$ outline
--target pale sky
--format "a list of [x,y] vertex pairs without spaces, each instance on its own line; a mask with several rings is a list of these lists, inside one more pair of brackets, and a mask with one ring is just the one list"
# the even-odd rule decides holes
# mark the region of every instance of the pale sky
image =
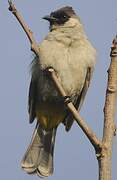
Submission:
[[[29,42],[25,34],[15,18],[8,10],[8,6],[7,1],[0,1],[0,41],[1,39],[0,48],[1,52],[0,69],[0,83],[1,81],[0,90],[0,115],[1,119],[0,134],[0,155],[1,153],[0,162],[0,179],[7,180],[7,179],[16,180],[35,180],[40,178],[34,176],[30,176],[23,171],[20,166],[20,162],[30,140],[35,124],[31,125],[28,122],[27,102],[29,82],[30,82],[29,64],[31,63],[33,56],[31,51]],[[49,1],[45,0],[41,1],[37,0],[14,0],[17,7],[27,23],[34,33],[34,35],[39,42],[48,34],[48,23],[42,19],[43,16],[48,14],[52,11],[63,6],[68,5],[72,6],[80,17],[85,27],[87,35],[97,51],[97,62],[93,78],[84,104],[80,113],[97,135],[101,139],[103,126],[103,109],[105,96],[107,77],[107,71],[110,61],[110,56],[109,58],[111,43],[113,38],[117,33],[117,0],[87,0],[59,0],[57,1],[53,0]],[[47,178],[50,180],[69,180],[73,179],[90,180],[98,180],[98,166],[93,147],[91,145],[79,127],[74,122],[74,125],[69,133],[66,133],[62,124],[58,129],[55,148],[55,155],[54,162],[55,168],[53,176]],[[113,180],[117,180],[117,140],[115,137],[113,152]]]

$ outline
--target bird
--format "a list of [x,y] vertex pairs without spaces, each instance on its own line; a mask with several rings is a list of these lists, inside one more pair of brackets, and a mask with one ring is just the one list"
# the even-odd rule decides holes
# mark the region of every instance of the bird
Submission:
[[96,51],[92,44],[89,40],[85,32],[84,27],[79,17],[71,6],[64,6],[50,13],[49,15],[42,17],[49,22],[49,31],[47,35],[38,46],[39,50],[39,57],[35,56],[31,64],[31,80],[29,88],[28,106],[29,118],[29,122],[32,123],[36,118],[36,126],[33,133],[31,141],[25,153],[21,162],[21,168],[29,174],[34,174],[40,177],[47,177],[53,174],[54,168],[54,164],[53,160],[54,156],[54,151],[55,139],[58,126],[62,123],[64,126],[66,131],[70,130],[74,121],[72,114],[68,110],[64,102],[64,98],[60,95],[56,88],[54,83],[51,78],[48,74],[46,70],[49,68],[53,68],[55,71],[59,81],[67,95],[77,110],[79,112],[84,101],[87,91],[89,87],[92,76],[94,70],[96,59]]

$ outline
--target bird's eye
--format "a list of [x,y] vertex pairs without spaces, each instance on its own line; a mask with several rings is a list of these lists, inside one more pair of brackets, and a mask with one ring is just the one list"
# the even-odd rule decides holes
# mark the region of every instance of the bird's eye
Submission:
[[67,18],[66,14],[65,16],[64,14],[63,18]]

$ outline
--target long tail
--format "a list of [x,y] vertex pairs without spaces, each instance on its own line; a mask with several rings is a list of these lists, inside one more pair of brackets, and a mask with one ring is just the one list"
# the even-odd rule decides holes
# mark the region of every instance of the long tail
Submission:
[[38,176],[43,177],[47,177],[51,175],[52,175],[53,171],[53,158],[54,148],[56,132],[57,128],[47,132],[40,127],[38,123],[37,122],[36,128],[35,128],[31,142],[22,160],[21,165],[22,167],[27,173],[32,174],[37,173]]

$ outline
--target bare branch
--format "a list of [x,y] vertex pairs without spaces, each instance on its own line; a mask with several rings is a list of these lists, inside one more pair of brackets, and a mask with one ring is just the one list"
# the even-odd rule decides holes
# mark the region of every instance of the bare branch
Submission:
[[[70,111],[73,115],[73,116],[76,120],[76,121],[81,128],[84,132],[90,141],[91,143],[94,147],[97,153],[101,148],[101,144],[100,140],[96,137],[95,133],[90,129],[83,119],[82,119],[77,111],[71,102],[67,104],[67,106]],[[15,6],[12,2],[11,0],[9,3],[9,9],[15,16],[23,28],[26,33],[31,44],[31,48],[36,55],[39,56],[39,47],[36,42],[33,36],[33,34],[26,24],[21,16],[17,10]],[[54,70],[54,69],[50,68],[52,69],[48,69],[48,71],[54,82],[57,88],[57,89],[64,98],[66,96],[66,94],[59,81]]]
[[104,109],[104,126],[102,144],[103,144],[102,149],[101,156],[99,159],[99,172],[100,172],[99,176],[99,180],[111,180],[111,176],[112,158],[112,149],[115,132],[116,131],[115,122],[114,117],[115,119],[115,111],[117,95],[117,37],[116,37],[113,42],[113,45],[111,49],[111,62],[110,67],[108,71],[108,83],[107,87],[105,104]]

